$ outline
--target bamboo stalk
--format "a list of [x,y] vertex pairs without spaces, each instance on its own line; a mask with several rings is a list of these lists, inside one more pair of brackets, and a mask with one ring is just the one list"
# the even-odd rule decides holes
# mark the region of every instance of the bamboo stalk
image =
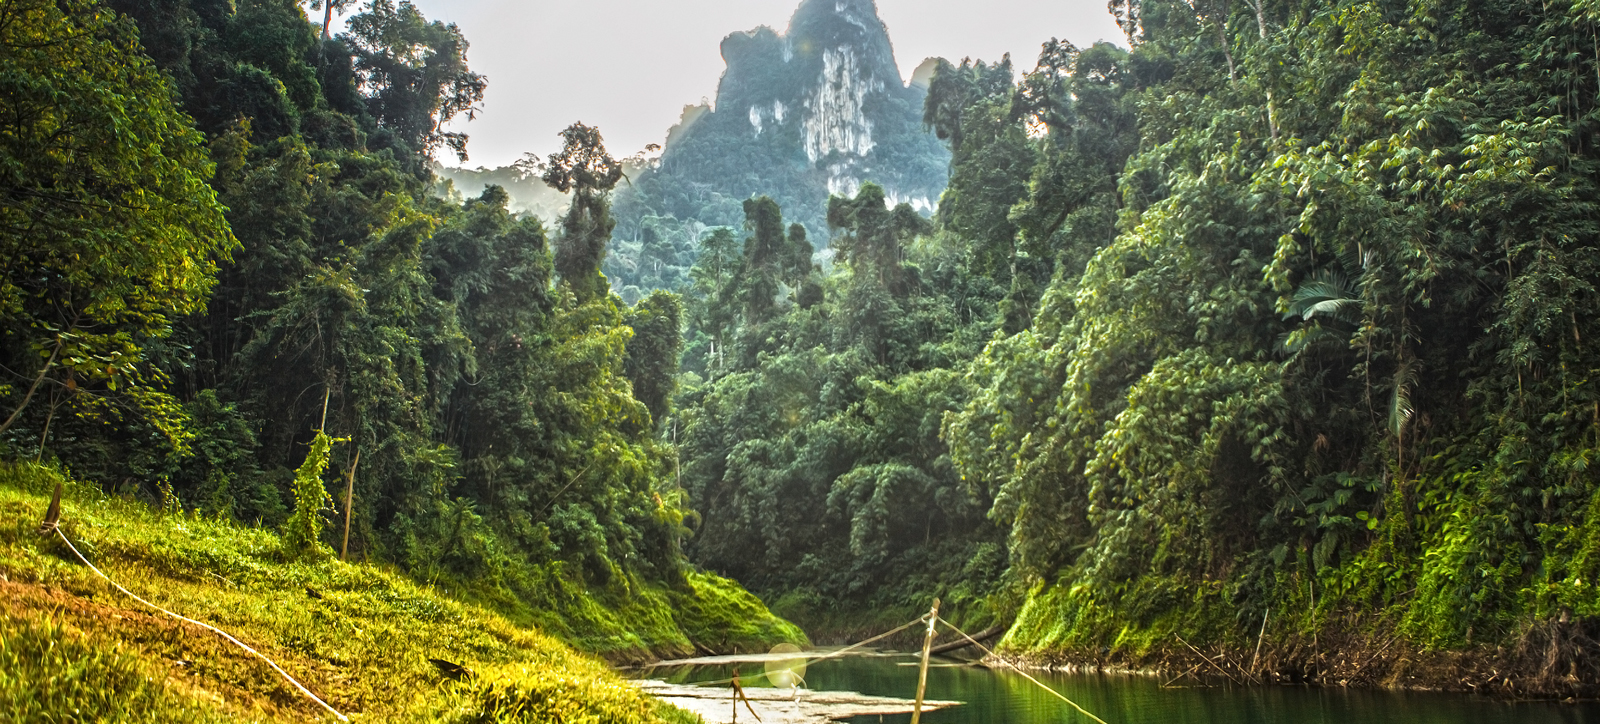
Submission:
[[933,655],[939,655],[963,649],[975,645],[971,642],[976,641],[980,642],[995,638],[1006,632],[1008,625],[1001,624],[986,629],[974,635],[971,641],[959,640],[933,647],[930,652]]
[[924,698],[926,682],[932,643],[936,634],[936,626],[940,601],[936,598],[930,611],[924,645],[922,650],[920,670],[911,724],[919,724]]
[[1270,608],[1264,615],[1260,632],[1258,636],[1258,643],[1253,657],[1251,663],[1250,668],[1252,675],[1256,668],[1259,658],[1260,651],[1264,640],[1264,634],[1270,614]]
[[738,705],[742,699],[746,708],[758,723],[762,721],[760,717],[754,710],[743,690],[740,682],[738,670],[735,668],[733,677],[731,681],[733,693],[733,722],[736,724],[737,718]]
[[340,559],[342,561],[346,560],[351,520],[353,512],[352,508],[353,492],[353,480],[360,458],[361,452],[358,448],[347,476],[347,494],[345,500],[346,513]]

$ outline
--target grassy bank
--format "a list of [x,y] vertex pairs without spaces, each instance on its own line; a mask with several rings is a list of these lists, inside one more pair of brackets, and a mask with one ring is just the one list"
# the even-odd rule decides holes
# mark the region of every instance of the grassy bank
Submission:
[[[276,534],[227,522],[153,510],[144,503],[101,494],[95,487],[66,481],[61,527],[83,553],[124,586],[164,607],[227,630],[271,658],[336,708],[360,721],[498,722],[502,721],[687,722],[695,719],[640,694],[614,676],[596,654],[643,658],[649,649],[758,648],[802,635],[793,626],[769,614],[756,599],[722,578],[692,573],[680,588],[641,586],[617,606],[618,593],[595,595],[552,572],[552,594],[568,597],[562,611],[536,611],[522,605],[501,611],[484,602],[493,592],[454,595],[376,566],[288,561]],[[205,630],[151,612],[94,576],[58,539],[36,533],[59,474],[37,466],[0,467],[0,718],[24,721],[160,721],[301,720],[327,716],[262,663]],[[476,674],[459,683],[444,675],[429,659],[459,663]]]

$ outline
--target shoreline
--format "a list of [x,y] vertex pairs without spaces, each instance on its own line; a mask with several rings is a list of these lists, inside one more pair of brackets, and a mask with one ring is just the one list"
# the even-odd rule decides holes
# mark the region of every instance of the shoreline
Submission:
[[1395,648],[1371,652],[1347,649],[1324,651],[1315,659],[1293,658],[1294,648],[1263,649],[1258,665],[1252,669],[1235,663],[1253,656],[1253,650],[1225,649],[1204,653],[1177,649],[1154,652],[1140,657],[1094,658],[1063,653],[985,656],[973,663],[996,669],[1012,666],[1031,672],[1134,676],[1171,679],[1167,684],[1199,680],[1207,686],[1230,685],[1245,687],[1300,686],[1405,692],[1477,695],[1500,701],[1577,703],[1600,701],[1600,683],[1562,676],[1551,677],[1517,664],[1515,652],[1504,649],[1426,652],[1411,648]]
[[[1178,641],[1146,652],[1114,652],[1095,654],[1070,649],[1027,652],[998,650],[999,657],[967,658],[956,653],[941,657],[999,669],[1010,663],[1026,671],[1128,675],[1172,679],[1172,683],[1198,680],[1209,686],[1217,682],[1240,686],[1294,686],[1479,695],[1502,701],[1600,702],[1600,681],[1586,680],[1572,673],[1585,669],[1586,636],[1576,624],[1556,621],[1532,626],[1514,644],[1461,650],[1424,650],[1392,632],[1363,635],[1329,629],[1315,635],[1263,640],[1257,653],[1257,641],[1229,646],[1198,644],[1198,650]],[[920,634],[894,637],[881,643],[879,651],[898,650],[913,653],[920,647]],[[816,642],[831,645],[856,632],[833,626],[806,632]]]

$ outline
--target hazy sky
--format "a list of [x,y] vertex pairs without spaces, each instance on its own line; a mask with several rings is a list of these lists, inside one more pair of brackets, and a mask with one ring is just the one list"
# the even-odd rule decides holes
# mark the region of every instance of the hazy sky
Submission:
[[[558,150],[557,132],[576,120],[599,126],[613,155],[631,155],[650,143],[661,143],[685,106],[713,96],[724,65],[719,52],[720,40],[729,33],[768,24],[782,33],[799,0],[414,0],[428,18],[457,23],[471,44],[468,59],[472,68],[490,79],[481,115],[473,122],[455,127],[470,134],[468,167],[506,165],[530,151],[543,155]],[[1102,39],[1126,45],[1103,0],[877,0],[904,78],[926,57],[997,59],[1008,51],[1020,68],[1031,69],[1042,42],[1058,36],[1083,47]],[[454,166],[455,157],[441,159]]]

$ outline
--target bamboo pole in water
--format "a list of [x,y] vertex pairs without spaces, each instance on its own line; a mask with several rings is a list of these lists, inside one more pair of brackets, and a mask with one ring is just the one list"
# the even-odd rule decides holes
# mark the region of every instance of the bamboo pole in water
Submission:
[[1270,615],[1270,607],[1264,615],[1260,632],[1258,636],[1258,643],[1250,665],[1250,672],[1253,676],[1256,669],[1262,644],[1264,640],[1264,634]]
[[919,678],[916,694],[911,724],[919,724],[924,696],[932,643],[936,634],[936,626],[940,601],[936,598],[930,610],[924,644],[922,651]]

